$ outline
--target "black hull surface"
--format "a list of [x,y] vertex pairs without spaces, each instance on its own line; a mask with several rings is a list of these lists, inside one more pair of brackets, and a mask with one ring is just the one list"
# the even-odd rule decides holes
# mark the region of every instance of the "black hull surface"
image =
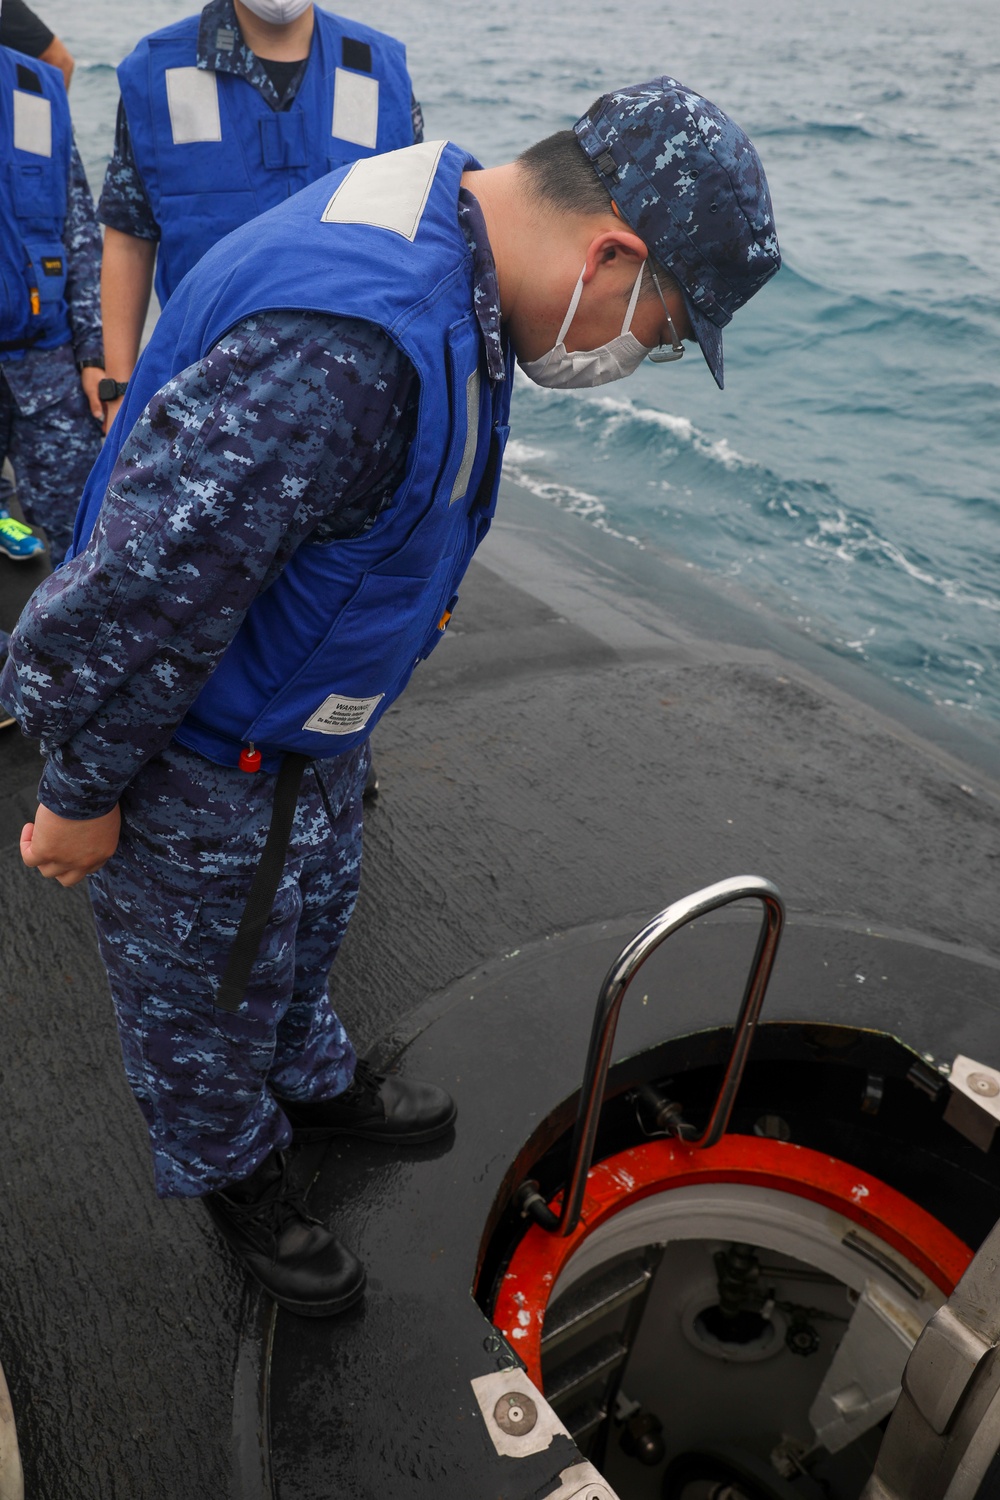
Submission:
[[[862,1032],[901,1038],[888,1077],[921,1054],[1000,1061],[1000,955],[994,911],[1000,804],[989,741],[933,742],[903,702],[879,711],[869,681],[846,670],[836,684],[819,675],[820,655],[753,609],[693,582],[691,572],[603,536],[509,488],[446,639],[375,735],[382,795],[368,816],[363,896],[332,980],[333,1000],[361,1047],[452,1087],[460,1107],[455,1137],[395,1158],[355,1141],[309,1155],[301,1170],[317,1173],[311,1203],[368,1262],[370,1288],[361,1306],[336,1322],[299,1321],[252,1295],[196,1205],[153,1200],[143,1128],[126,1088],[84,891],[66,891],[22,869],[15,842],[39,769],[30,747],[4,739],[1,873],[4,921],[2,1359],[17,1416],[29,1494],[40,1500],[222,1496],[365,1500],[370,1496],[528,1499],[577,1460],[566,1438],[533,1459],[501,1459],[489,1443],[470,1382],[512,1362],[484,1312],[507,1200],[522,1170],[553,1150],[570,1122],[594,1002],[607,965],[627,938],[666,903],[726,876],[753,872],[776,882],[788,903],[789,919],[737,1128],[746,1130],[772,1070],[803,1065],[780,1023],[808,1023],[819,1053],[860,1047],[856,1067],[871,1067]],[[737,1005],[755,926],[738,912],[705,920],[667,946],[626,1003],[617,1056],[646,1053],[655,1077],[717,1066]],[[933,1206],[970,1245],[993,1223],[994,1159],[968,1148],[968,1173],[983,1184],[978,1206]],[[851,1142],[819,1106],[811,1145],[850,1156]],[[884,1173],[906,1191],[906,1149],[883,1145]],[[628,1082],[628,1067],[612,1073],[612,1093]]]

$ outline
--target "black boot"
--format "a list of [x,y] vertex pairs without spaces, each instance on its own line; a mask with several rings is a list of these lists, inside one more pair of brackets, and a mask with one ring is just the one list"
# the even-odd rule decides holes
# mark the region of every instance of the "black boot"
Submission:
[[329,1316],[348,1308],[360,1298],[365,1288],[365,1271],[359,1261],[317,1220],[311,1217],[288,1183],[287,1163],[284,1154],[275,1150],[246,1179],[204,1197],[203,1202],[217,1228],[242,1261],[247,1271],[280,1306],[305,1316]]
[[331,1099],[302,1102],[278,1100],[299,1139],[317,1139],[339,1134],[349,1134],[384,1143],[405,1146],[424,1144],[444,1134],[454,1122],[457,1114],[455,1103],[447,1092],[435,1085],[377,1073],[365,1062],[359,1059],[353,1081],[345,1091]]

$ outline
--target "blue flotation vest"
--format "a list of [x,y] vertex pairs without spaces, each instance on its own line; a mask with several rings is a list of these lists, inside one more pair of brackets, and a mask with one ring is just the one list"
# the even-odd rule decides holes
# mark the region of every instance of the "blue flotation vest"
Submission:
[[67,209],[72,132],[64,82],[56,68],[0,46],[0,360],[21,360],[28,348],[50,349],[69,342],[71,332],[65,295],[67,270],[63,233]]
[[370,530],[351,539],[301,545],[277,579],[254,601],[234,639],[176,732],[176,740],[222,764],[237,765],[241,748],[252,745],[264,755],[264,769],[276,769],[285,751],[326,758],[360,744],[405,686],[415,666],[441,639],[463,575],[493,516],[506,437],[512,379],[512,354],[503,380],[489,380],[474,301],[473,256],[456,216],[462,171],[479,165],[453,144],[429,142],[342,168],[233,234],[206,254],[169,301],[129,383],[125,401],[85,489],[70,557],[86,547],[123,443],[152,395],[174,375],[202,358],[230,328],[255,313],[289,307],[364,319],[382,327],[410,359],[420,379],[418,426],[404,480]]
[[136,163],[160,231],[155,287],[162,306],[200,256],[223,236],[344,163],[413,143],[411,88],[403,44],[384,34],[316,8],[310,55],[302,82],[289,110],[277,111],[242,77],[197,66],[199,15],[147,36],[117,69]]

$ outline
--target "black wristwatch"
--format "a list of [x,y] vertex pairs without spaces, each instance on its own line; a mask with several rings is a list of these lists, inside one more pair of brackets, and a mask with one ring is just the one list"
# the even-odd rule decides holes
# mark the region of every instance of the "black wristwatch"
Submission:
[[113,402],[125,394],[128,383],[115,380],[109,377],[105,377],[98,384],[97,392],[99,400],[106,403]]

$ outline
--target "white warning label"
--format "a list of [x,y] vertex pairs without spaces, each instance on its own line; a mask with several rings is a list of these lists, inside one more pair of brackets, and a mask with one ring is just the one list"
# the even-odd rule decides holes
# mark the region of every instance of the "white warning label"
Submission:
[[385,695],[381,694],[365,698],[353,698],[333,693],[328,697],[305,723],[302,729],[332,735],[342,735],[353,734],[366,726],[372,714]]

